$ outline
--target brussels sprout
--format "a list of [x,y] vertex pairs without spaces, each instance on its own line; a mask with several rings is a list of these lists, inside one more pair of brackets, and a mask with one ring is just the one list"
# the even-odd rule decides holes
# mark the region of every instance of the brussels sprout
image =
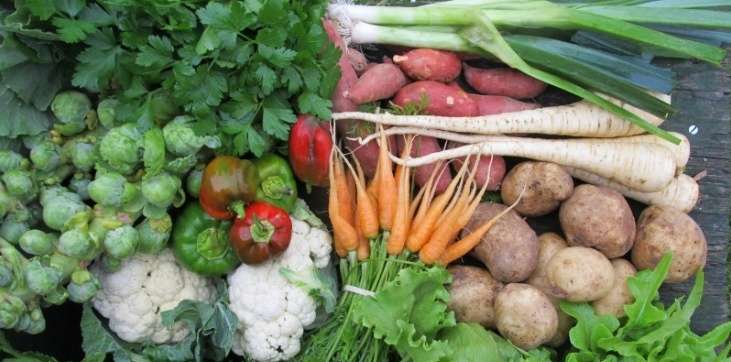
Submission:
[[73,273],[71,277],[71,281],[68,285],[67,288],[70,299],[74,302],[79,303],[84,303],[92,299],[96,294],[100,288],[100,284],[97,278],[92,274],[86,270],[80,270]]
[[44,300],[48,303],[54,305],[60,305],[64,303],[69,298],[69,294],[66,289],[61,285],[45,295],[44,296]]
[[65,232],[60,236],[58,243],[58,250],[62,253],[68,256],[83,260],[92,260],[97,253],[94,241],[90,237],[88,233],[80,229],[72,229]]
[[0,150],[0,173],[4,173],[16,169],[27,168],[29,164],[28,160],[19,154],[13,151],[7,150]]
[[98,104],[97,109],[97,115],[98,119],[102,126],[109,129],[114,127],[116,114],[116,109],[118,102],[116,99],[109,98],[103,100]]
[[185,187],[188,194],[196,198],[200,197],[199,196],[200,188],[203,175],[203,167],[197,167],[189,173],[186,179],[186,183]]
[[155,254],[164,249],[170,237],[173,223],[170,216],[166,214],[160,218],[146,218],[143,222],[136,226],[140,238],[138,250],[143,253]]
[[30,290],[37,294],[44,295],[48,294],[58,286],[62,279],[61,272],[54,268],[45,266],[37,259],[34,259],[24,267],[24,278]]
[[19,246],[27,253],[33,255],[47,255],[54,251],[54,244],[57,238],[55,235],[41,231],[41,230],[32,229],[23,233],[19,240]]
[[168,151],[177,156],[188,156],[196,153],[204,146],[211,148],[216,148],[220,147],[221,143],[220,139],[216,136],[198,136],[192,128],[192,118],[185,116],[179,116],[169,123],[163,128],[163,132],[166,146]]
[[42,206],[46,206],[52,199],[59,197],[63,197],[74,200],[78,202],[82,201],[79,195],[62,186],[55,185],[51,187],[45,188],[40,194],[39,201]]
[[168,173],[162,173],[142,180],[141,190],[144,197],[147,202],[155,206],[162,208],[167,207],[173,203],[181,187],[182,182],[179,178]]
[[83,200],[87,200],[91,197],[89,197],[88,187],[91,181],[91,180],[82,174],[76,174],[69,182],[69,188]]
[[139,242],[140,237],[136,229],[129,225],[125,225],[110,231],[106,235],[103,243],[107,253],[113,257],[119,259],[123,259],[132,255],[135,251]]
[[88,171],[92,169],[96,163],[97,159],[97,155],[96,150],[93,144],[84,142],[74,142],[71,148],[70,153],[71,161],[76,168],[82,171]]
[[70,220],[75,217],[84,219],[88,219],[88,216],[80,215],[82,213],[89,213],[90,209],[87,205],[83,203],[78,195],[72,196],[68,194],[62,194],[55,197],[56,198],[47,199],[43,209],[43,220],[48,227],[55,230],[62,231],[69,227]]
[[111,168],[125,174],[129,174],[133,172],[140,160],[140,151],[142,136],[141,132],[132,124],[123,124],[125,125],[113,128],[101,139],[99,146],[99,150],[101,158],[108,163]]
[[186,156],[182,157],[169,161],[165,167],[165,170],[171,173],[181,176],[188,172],[190,170],[196,165],[198,161],[197,154],[193,154]]
[[0,181],[0,220],[8,213],[15,208],[16,201],[7,193],[4,187]]
[[0,237],[14,244],[18,242],[23,233],[30,229],[28,222],[17,220],[16,216],[12,214],[5,218],[5,219],[0,226]]
[[60,122],[55,124],[54,129],[66,136],[72,135],[82,132],[86,127],[86,115],[92,108],[91,102],[86,95],[77,91],[65,91],[56,95],[51,105],[51,110],[54,115]]
[[91,199],[100,204],[111,207],[120,207],[134,200],[139,197],[139,188],[135,184],[127,182],[125,177],[117,173],[110,173],[100,175],[88,185],[88,192]]
[[122,261],[119,259],[112,257],[109,255],[105,255],[102,259],[102,265],[105,271],[108,272],[114,272],[118,271],[121,267]]
[[80,263],[78,259],[56,252],[49,257],[48,256],[49,263],[48,261],[49,266],[57,270],[61,273],[63,280],[69,276],[76,270],[80,267]]
[[153,92],[150,98],[150,109],[154,122],[160,125],[168,122],[174,116],[179,113],[179,109],[170,93],[161,89],[160,90]]
[[0,264],[0,288],[4,288],[9,286],[12,282],[14,277],[13,272],[11,268],[1,263]]
[[16,331],[23,332],[29,334],[37,334],[45,330],[46,324],[44,317],[40,308],[36,307],[36,308],[32,310],[21,315],[20,319],[17,324],[14,328]]
[[165,164],[165,147],[162,129],[155,127],[146,131],[144,135],[143,146],[143,161],[147,175],[155,175],[161,172]]
[[19,298],[11,294],[8,291],[0,290],[0,329],[15,329],[21,317],[26,311],[26,304]]
[[49,171],[58,167],[61,163],[60,148],[59,146],[49,141],[41,143],[32,149],[30,153],[30,159],[36,168],[42,171]]
[[16,169],[7,172],[2,175],[2,180],[5,185],[8,195],[12,196],[24,201],[30,200],[35,197],[38,191],[37,185],[36,185],[30,172],[24,170]]

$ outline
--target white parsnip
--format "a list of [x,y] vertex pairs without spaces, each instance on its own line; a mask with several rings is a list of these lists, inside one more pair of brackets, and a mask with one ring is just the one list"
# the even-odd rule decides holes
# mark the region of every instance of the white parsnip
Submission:
[[[425,128],[407,127],[391,127],[384,130],[383,132],[386,136],[399,135],[407,135],[409,134],[425,136],[462,143],[476,143],[483,142],[489,139],[490,136],[480,135],[472,135],[446,131]],[[374,133],[362,138],[349,138],[357,141],[361,144],[365,144],[378,138],[380,133]]]
[[[474,117],[449,117],[424,115],[406,116],[383,113],[346,112],[333,114],[333,120],[355,119],[395,126],[422,127],[457,132],[492,135],[501,134],[541,134],[583,137],[619,137],[643,134],[644,131],[619,117],[587,102],[582,101],[567,105],[540,108],[531,110]],[[627,110],[636,114],[654,125],[660,124],[665,120],[630,105],[613,101]],[[665,96],[664,100],[669,101],[669,96]]]
[[687,175],[682,174],[673,179],[664,189],[654,192],[644,192],[632,189],[587,171],[569,167],[564,168],[574,177],[595,185],[611,188],[625,196],[649,205],[653,205],[667,207],[671,207],[687,213],[693,210],[699,199],[699,186],[695,179]]
[[434,153],[417,158],[401,159],[392,156],[395,162],[413,167],[429,164],[441,160],[447,160],[476,154],[520,157],[556,163],[561,165],[583,169],[612,181],[643,192],[661,191],[674,179],[676,168],[675,156],[666,148],[657,144],[631,143],[624,143],[614,140],[592,139],[574,139],[552,140],[532,138],[494,136],[485,138],[484,142],[466,145]]
[[681,134],[676,132],[668,132],[682,141],[677,145],[660,138],[654,135],[649,134],[627,137],[607,139],[605,140],[620,143],[632,143],[655,144],[665,147],[673,154],[678,168],[682,174],[682,170],[687,164],[690,157],[690,144],[688,138]]

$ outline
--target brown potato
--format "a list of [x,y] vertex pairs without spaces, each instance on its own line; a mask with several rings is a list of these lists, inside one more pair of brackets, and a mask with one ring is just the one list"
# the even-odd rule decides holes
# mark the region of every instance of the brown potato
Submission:
[[558,316],[555,309],[550,300],[545,294],[536,288],[527,284],[513,283],[508,285],[499,292],[495,301],[496,322],[498,331],[515,345],[524,349],[532,349],[550,341],[555,334],[558,326]]
[[635,235],[635,220],[629,205],[622,195],[615,191],[607,188],[584,184],[577,187],[571,197],[560,206],[559,219],[569,246],[583,246],[596,248],[610,258],[616,258],[624,255],[631,249]]
[[515,203],[524,188],[523,196],[514,209],[519,213],[526,216],[540,216],[545,215],[557,209],[561,203],[572,195],[574,188],[573,179],[562,167],[554,163],[526,161],[519,164],[512,168],[509,173],[505,176],[501,190],[502,201],[509,205]]
[[529,284],[534,286],[545,293],[550,293],[550,284],[547,278],[547,273],[546,268],[550,260],[556,252],[567,247],[566,241],[558,234],[549,232],[540,235],[538,239],[539,243],[539,253],[537,267],[526,282]]
[[547,343],[549,346],[556,347],[562,346],[568,339],[570,329],[572,328],[575,322],[573,318],[561,310],[559,304],[560,300],[549,296],[549,299],[551,299],[552,303],[556,310],[558,318],[558,324],[556,332],[549,342]]
[[[498,220],[473,251],[474,256],[485,264],[493,277],[502,282],[516,282],[526,280],[535,269],[537,263],[539,246],[536,234],[530,227],[515,211],[512,210]],[[507,208],[505,205],[487,202],[479,204],[471,219],[462,232],[462,237],[466,236],[474,230]]]
[[632,251],[632,261],[638,269],[645,269],[654,268],[666,252],[673,252],[673,257],[668,275],[665,282],[672,283],[682,282],[688,279],[706,264],[707,244],[703,232],[693,219],[686,214],[671,208],[655,206],[650,206],[642,212],[638,221],[637,235],[635,241],[635,245]]
[[632,303],[634,299],[627,285],[627,279],[637,273],[636,268],[628,261],[624,259],[615,259],[611,261],[614,271],[614,285],[608,294],[592,303],[593,308],[598,315],[613,315],[619,318],[625,316],[624,305]]
[[448,289],[450,294],[450,300],[448,306],[455,314],[458,321],[463,322],[471,322],[478,323],[487,328],[495,328],[495,320],[494,301],[498,292],[503,286],[503,284],[495,280],[486,269],[480,267],[457,265],[447,268],[452,276],[453,280]]
[[597,300],[605,296],[611,289],[614,283],[614,271],[611,263],[603,254],[594,249],[585,247],[569,247],[559,251],[552,257],[547,266],[547,276],[551,287],[550,294],[555,297],[574,302],[581,302]]

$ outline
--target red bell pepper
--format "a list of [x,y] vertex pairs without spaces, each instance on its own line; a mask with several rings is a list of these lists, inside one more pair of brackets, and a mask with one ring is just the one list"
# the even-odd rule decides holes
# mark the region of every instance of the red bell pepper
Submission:
[[283,253],[289,246],[292,234],[292,225],[290,217],[284,210],[266,202],[253,202],[246,207],[245,216],[235,220],[229,231],[229,239],[232,246],[241,261],[248,264],[256,264]]
[[289,156],[291,165],[296,176],[301,180],[310,185],[320,186],[324,187],[328,185],[328,170],[330,155],[333,146],[329,123],[323,122],[319,122],[315,117],[308,115],[300,115],[290,131],[289,144]]
[[200,205],[207,214],[214,218],[223,220],[232,219],[235,215],[235,209],[242,208],[244,202],[254,201],[256,195],[256,191],[259,184],[259,179],[256,167],[251,161],[240,159],[230,156],[218,156],[208,163],[203,173],[199,194]]

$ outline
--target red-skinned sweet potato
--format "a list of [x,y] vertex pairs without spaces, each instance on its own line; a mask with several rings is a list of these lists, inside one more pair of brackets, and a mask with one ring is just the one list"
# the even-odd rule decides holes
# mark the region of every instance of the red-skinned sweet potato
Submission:
[[468,95],[477,103],[478,109],[478,115],[487,115],[504,113],[515,112],[533,109],[540,108],[540,104],[524,102],[505,96],[500,96],[473,94]]
[[464,73],[467,83],[478,92],[482,94],[495,95],[500,95],[520,99],[536,97],[545,90],[546,84],[538,80],[524,74],[516,70],[508,68],[495,68],[487,69],[477,68],[464,64]]
[[[482,187],[488,181],[487,191],[494,191],[499,189],[506,172],[506,165],[503,157],[495,155],[481,155],[477,167],[477,171],[475,175],[475,181],[478,187]],[[465,157],[455,159],[452,165],[455,171],[459,170],[462,167]],[[468,171],[471,171],[477,158],[473,156],[468,162]],[[462,144],[454,142],[450,142],[448,146],[451,148],[462,146]]]
[[429,80],[443,82],[449,82],[458,77],[461,71],[461,61],[457,55],[451,52],[431,49],[414,49],[402,55],[394,55],[393,60],[409,78],[416,80]]
[[[331,97],[333,112],[349,112],[358,110],[358,106],[346,97],[346,93],[358,79],[357,75],[347,56],[344,53],[339,60],[338,65],[341,71],[341,76]],[[342,50],[345,50],[344,41],[337,32],[335,25],[330,20],[324,19],[322,22],[329,39],[333,44]],[[358,122],[354,120],[343,120],[337,122],[337,132],[342,134],[351,128],[355,127]]]
[[356,104],[361,104],[390,98],[406,84],[407,80],[400,68],[393,64],[378,64],[367,70],[347,92],[347,96],[349,100]]
[[355,71],[358,76],[362,75],[366,70],[368,63],[366,57],[361,52],[356,49],[348,48],[346,54],[351,65]]
[[400,107],[413,102],[417,103],[421,101],[422,97],[426,97],[427,103],[425,114],[457,117],[464,116],[476,116],[478,113],[478,105],[464,92],[443,83],[432,81],[418,81],[407,85],[400,89],[392,101]]
[[[345,147],[350,150],[357,159],[361,166],[367,179],[372,178],[375,172],[378,161],[378,157],[380,149],[379,144],[374,140],[362,145],[354,138],[363,138],[377,131],[376,127],[371,123],[359,121],[353,124],[351,128],[346,131],[343,135],[343,139]],[[398,154],[398,146],[395,135],[389,138],[389,149],[392,154]]]
[[[442,147],[436,139],[432,137],[422,136],[415,136],[411,154],[412,157],[418,157],[425,156],[432,153],[441,151]],[[432,173],[437,166],[436,163],[417,167],[414,171],[414,181],[419,187],[423,187],[428,181]],[[447,166],[443,165],[437,172],[439,173],[435,188],[437,194],[445,191],[452,179],[452,174]],[[400,136],[396,139],[398,140],[399,152],[404,148],[404,137]]]

